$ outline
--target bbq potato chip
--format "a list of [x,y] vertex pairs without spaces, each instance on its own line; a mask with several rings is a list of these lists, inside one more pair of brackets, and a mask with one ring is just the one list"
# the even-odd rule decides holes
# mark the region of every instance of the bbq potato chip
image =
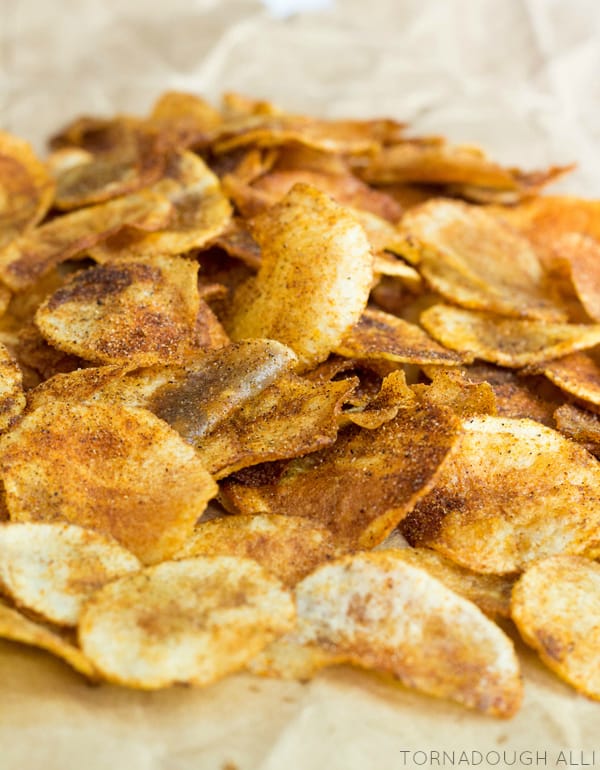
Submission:
[[290,346],[304,365],[314,364],[326,358],[350,326],[358,320],[366,305],[373,275],[371,252],[362,228],[344,210],[319,191],[308,186],[296,185],[281,202],[254,223],[254,236],[262,249],[262,263],[257,277],[242,285],[236,294],[228,331],[233,339],[253,337],[272,337]]
[[77,624],[83,602],[105,583],[124,574],[139,570],[141,566],[137,558],[113,540],[93,531],[62,523],[12,523],[0,526],[0,587],[16,604],[34,612],[46,620],[62,625],[73,626]]
[[446,347],[463,355],[469,355],[504,366],[518,368],[561,356],[580,350],[593,347],[600,343],[600,325],[588,325],[560,323],[546,323],[542,321],[505,318],[491,314],[438,304],[421,313],[421,323],[428,333]]
[[12,521],[65,521],[111,535],[144,562],[155,562],[169,557],[179,549],[192,532],[195,523],[217,490],[215,482],[204,468],[193,449],[170,427],[147,411],[110,404],[79,405],[58,402],[47,404],[24,417],[17,427],[0,440],[0,467],[5,488],[7,505]]
[[592,561],[579,557],[567,555],[556,555],[530,566],[514,587],[512,601],[512,616],[524,640],[537,651],[546,665],[578,691],[600,701],[600,670],[598,664],[598,651],[600,644],[600,566]]
[[554,411],[554,418],[556,422],[556,428],[567,437],[581,444],[591,453],[600,459],[600,416],[587,410],[571,404],[564,404]]
[[429,402],[449,409],[462,418],[485,414],[496,414],[497,404],[495,394],[490,384],[486,382],[474,383],[469,381],[468,377],[463,371],[455,369],[447,369],[443,367],[432,366],[425,367],[426,373],[432,380],[430,385],[417,384],[413,386],[413,391]]
[[26,400],[23,388],[23,378],[22,373],[17,363],[4,345],[0,344],[0,433],[12,425],[25,406]]
[[166,562],[112,582],[96,593],[84,608],[79,627],[79,639],[84,652],[107,680],[120,684],[147,690],[162,688],[177,683],[205,685],[241,668],[273,639],[293,627],[295,612],[293,598],[276,579],[271,577],[254,560],[221,556]]
[[600,367],[593,356],[582,353],[574,353],[552,361],[548,361],[540,367],[546,377],[560,389],[590,404],[600,405]]
[[534,560],[558,553],[593,555],[600,549],[600,463],[580,446],[564,438],[561,434],[534,421],[481,416],[463,422],[462,433],[443,463],[429,494],[420,500],[402,524],[401,530],[412,545],[432,547],[464,567],[478,572],[504,574],[523,570]]
[[404,371],[397,370],[392,372],[383,379],[379,393],[365,404],[360,404],[355,410],[346,410],[343,415],[353,423],[364,428],[373,429],[378,428],[386,422],[395,418],[402,406],[416,400],[415,396],[407,384]]
[[219,111],[199,96],[184,92],[170,91],[161,95],[153,107],[147,122],[161,137],[161,141],[164,146],[182,148],[190,146],[197,147],[205,145],[214,135],[222,121]]
[[142,365],[181,361],[193,345],[195,325],[200,303],[197,284],[197,263],[177,257],[154,258],[143,261],[112,263],[88,269],[76,274],[42,304],[36,314],[36,324],[46,339],[59,349],[91,361],[110,364],[124,363]]

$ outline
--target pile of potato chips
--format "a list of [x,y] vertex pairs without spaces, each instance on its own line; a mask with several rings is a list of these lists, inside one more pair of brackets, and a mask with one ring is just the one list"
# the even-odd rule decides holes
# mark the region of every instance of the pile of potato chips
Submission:
[[79,118],[54,137],[44,162],[19,138],[0,133],[0,636],[47,649],[89,678],[149,690],[179,683],[205,685],[239,669],[265,676],[307,679],[329,665],[350,664],[390,675],[409,687],[500,717],[511,717],[520,707],[523,686],[512,637],[517,632],[561,678],[589,697],[600,699],[600,452],[600,202],[540,195],[541,189],[568,169],[529,173],[502,167],[475,147],[453,145],[438,137],[414,137],[394,120],[338,121],[288,114],[269,103],[228,94],[219,110],[191,94],[166,93],[147,117]]

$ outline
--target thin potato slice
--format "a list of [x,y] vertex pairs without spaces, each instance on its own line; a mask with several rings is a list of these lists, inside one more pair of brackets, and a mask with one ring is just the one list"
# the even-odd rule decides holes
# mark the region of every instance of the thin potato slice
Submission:
[[420,272],[432,288],[449,301],[468,308],[491,311],[510,316],[555,321],[565,320],[566,314],[552,299],[545,274],[533,249],[526,239],[479,208],[457,201],[434,199],[405,213],[402,220],[401,229],[412,256],[418,254]]
[[84,608],[79,627],[79,638],[83,651],[107,680],[120,684],[146,690],[162,688],[177,683],[205,685],[241,668],[273,639],[289,630],[294,623],[295,613],[293,598],[276,579],[271,577],[254,560],[221,556],[195,558],[161,564],[110,583],[95,594]]
[[27,618],[14,609],[4,605],[0,601],[0,638],[2,638],[40,648],[63,660],[75,670],[91,680],[98,680],[98,674],[95,668],[81,650],[56,631]]
[[184,92],[170,91],[161,95],[153,107],[150,115],[146,122],[161,135],[162,145],[179,148],[204,146],[212,138],[222,121],[220,113],[206,101],[197,95]]
[[349,358],[372,360],[381,360],[402,363],[458,365],[465,362],[465,358],[441,346],[418,326],[388,313],[370,308],[366,308],[358,322],[349,330],[335,349],[336,354]]
[[449,411],[428,405],[409,402],[402,405],[396,417],[373,431],[350,426],[341,431],[335,444],[330,448],[284,464],[277,463],[251,468],[234,475],[222,483],[222,494],[224,505],[240,512],[255,513],[261,512],[300,516],[327,527],[333,532],[339,544],[344,548],[371,547],[382,541],[408,513],[419,499],[434,485],[439,465],[456,439],[459,422]]
[[172,205],[165,197],[149,191],[143,191],[69,213],[52,220],[17,238],[0,251],[0,277],[8,286],[16,291],[28,289],[53,268],[62,262],[79,255],[127,225],[142,230],[155,230],[164,226],[172,214]]
[[593,357],[584,353],[575,353],[553,361],[549,361],[540,367],[544,375],[555,385],[563,391],[591,404],[600,406],[600,367]]
[[377,428],[396,417],[401,407],[415,400],[415,396],[407,384],[404,371],[398,370],[392,372],[383,379],[379,393],[365,404],[361,404],[354,410],[346,410],[343,416],[356,425],[372,430]]
[[47,620],[60,625],[71,626],[77,625],[83,603],[106,582],[141,568],[138,559],[115,541],[93,531],[62,523],[11,523],[0,527],[0,586],[18,606],[25,607]]
[[372,258],[366,238],[360,225],[340,207],[318,190],[297,184],[282,201],[253,223],[253,234],[262,249],[262,263],[257,277],[242,285],[235,296],[233,313],[228,330],[233,340],[251,337],[272,337],[290,346],[304,365],[315,364],[325,359],[339,342],[349,327],[358,320],[366,305],[373,276]]
[[298,615],[297,637],[299,641],[310,644],[317,643],[328,652],[347,655],[352,662],[363,667],[392,674],[406,685],[440,698],[449,698],[469,707],[494,716],[510,717],[518,710],[523,695],[518,663],[512,641],[472,603],[454,593],[426,571],[405,561],[401,551],[379,551],[352,555],[317,569],[296,587]]
[[296,640],[296,635],[292,632],[272,642],[247,664],[247,668],[249,672],[258,676],[281,679],[306,681],[311,679],[323,668],[349,662],[349,656],[345,654],[336,654],[328,651],[316,644],[304,644]]
[[267,514],[252,516],[228,516],[197,524],[193,534],[173,558],[181,559],[203,556],[233,556],[253,559],[259,563],[270,573],[289,586],[294,585],[321,564],[340,555],[340,550],[333,538],[330,531],[303,518]]
[[41,305],[35,316],[36,324],[46,339],[61,350],[98,363],[144,365],[181,362],[193,343],[197,316],[200,305],[197,283],[197,263],[176,256],[102,265],[77,273]]
[[558,323],[547,323],[540,321],[505,318],[493,314],[452,307],[448,305],[437,304],[422,312],[420,319],[424,329],[443,345],[463,355],[469,355],[507,367],[518,368],[534,364],[594,346],[600,343],[600,324],[589,325]]
[[0,461],[6,493],[7,506],[12,521],[66,521],[111,535],[144,562],[155,562],[168,558],[178,550],[192,532],[195,523],[217,490],[216,484],[200,462],[194,450],[169,426],[145,410],[102,404],[80,405],[57,402],[47,404],[24,417],[17,427],[2,438],[0,445]]
[[463,419],[478,415],[489,414],[494,415],[497,411],[497,404],[495,393],[488,382],[472,383],[463,371],[436,366],[426,367],[426,373],[431,377],[432,381],[430,385],[414,385],[413,390],[423,399],[438,406],[448,408]]
[[439,471],[434,488],[416,504],[412,512],[402,523],[401,530],[412,545],[432,547],[462,566],[477,572],[503,574],[521,571],[534,560],[560,552],[587,555],[595,554],[600,548],[600,463],[580,446],[564,438],[561,434],[534,421],[483,416],[464,421],[462,432]]
[[556,422],[556,428],[567,437],[584,446],[595,457],[600,458],[600,415],[570,404],[563,404],[554,413],[554,418]]
[[566,263],[570,280],[577,296],[588,316],[595,321],[600,321],[600,241],[589,236],[578,233],[567,233],[554,240],[553,247],[559,260]]
[[578,691],[600,701],[600,668],[598,664],[598,650],[600,646],[600,565],[580,557],[565,555],[556,555],[532,565],[518,581],[513,591],[512,606],[512,617],[525,641],[538,652],[545,664]]
[[0,343],[0,432],[9,429],[26,406],[26,398],[23,389],[23,376],[20,367],[4,345]]

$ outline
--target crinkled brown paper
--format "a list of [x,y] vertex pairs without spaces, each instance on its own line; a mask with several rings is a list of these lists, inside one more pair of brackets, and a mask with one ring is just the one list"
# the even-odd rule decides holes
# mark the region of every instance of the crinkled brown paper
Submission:
[[[581,166],[560,188],[575,193],[600,196],[600,7],[596,0],[349,0],[321,2],[325,9],[276,18],[257,0],[0,0],[0,111],[3,127],[29,138],[40,150],[47,134],[80,113],[144,112],[163,89],[189,89],[216,99],[223,90],[232,89],[273,99],[288,109],[335,116],[391,116],[412,121],[415,131],[446,134],[454,140],[480,142],[503,162],[533,167],[576,160]],[[403,767],[600,767],[600,705],[577,695],[550,673],[521,645],[527,693],[522,711],[508,723],[476,715],[456,706],[424,697],[375,676],[344,668],[328,670],[308,684],[267,681],[240,674],[204,690],[178,688],[146,694],[105,685],[92,688],[64,665],[39,651],[0,641],[0,770],[291,770],[397,770]]]

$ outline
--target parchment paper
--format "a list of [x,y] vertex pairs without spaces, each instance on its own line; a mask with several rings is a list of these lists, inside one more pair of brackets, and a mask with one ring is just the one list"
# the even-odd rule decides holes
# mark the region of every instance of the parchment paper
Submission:
[[[52,0],[0,0],[0,112],[2,127],[29,138],[41,151],[46,135],[81,113],[145,112],[159,92],[171,88],[194,90],[215,99],[226,88],[270,98],[288,109],[335,116],[390,116],[411,121],[416,132],[444,133],[455,140],[478,142],[504,162],[532,167],[578,160],[580,167],[558,189],[585,195],[600,195],[600,7],[595,0],[331,0],[329,9],[276,17],[257,0]],[[474,715],[461,708],[421,696],[375,676],[344,668],[329,670],[307,684],[266,681],[239,674],[203,691],[179,688],[157,693],[136,693],[110,686],[90,687],[63,664],[38,651],[0,641],[0,770],[214,770],[391,770],[414,767],[456,766],[465,767],[539,767],[600,766],[600,705],[577,695],[544,668],[521,644],[527,696],[521,713],[508,723]]]

